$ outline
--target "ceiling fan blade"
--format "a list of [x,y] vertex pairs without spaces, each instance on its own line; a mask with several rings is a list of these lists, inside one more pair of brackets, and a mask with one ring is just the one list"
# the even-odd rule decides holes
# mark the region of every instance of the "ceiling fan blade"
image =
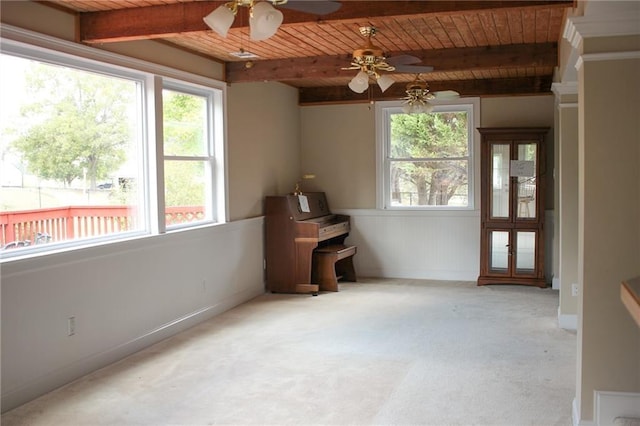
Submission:
[[450,99],[455,99],[460,97],[460,95],[458,92],[451,90],[447,90],[443,91],[440,91],[432,92],[438,100],[439,99],[443,100]]
[[427,73],[433,71],[433,67],[424,65],[414,65],[421,63],[421,59],[417,57],[410,55],[400,55],[387,58],[386,61],[389,65],[394,66],[396,72],[407,73]]
[[332,13],[341,8],[342,4],[336,1],[308,0],[290,0],[286,3],[278,6],[278,7],[317,15],[324,15]]
[[403,65],[416,64],[421,62],[421,59],[411,55],[399,55],[386,58],[386,62],[394,66]]
[[431,66],[408,65],[395,65],[395,70],[396,72],[405,73],[412,73],[416,74],[427,73],[431,72],[435,69]]

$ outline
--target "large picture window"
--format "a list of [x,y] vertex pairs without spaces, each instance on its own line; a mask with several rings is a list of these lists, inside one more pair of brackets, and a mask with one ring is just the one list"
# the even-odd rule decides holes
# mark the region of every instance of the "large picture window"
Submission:
[[473,153],[475,129],[474,121],[477,109],[477,102],[459,100],[454,103],[436,104],[431,112],[409,113],[404,112],[401,102],[382,102],[377,104],[379,168],[378,189],[380,207],[386,209],[473,209]]
[[[175,71],[170,79],[146,70],[133,69],[3,39],[0,60],[0,255],[4,258],[103,241],[156,233],[171,229],[224,221],[224,162],[222,120],[222,88],[203,86],[201,77]],[[69,43],[64,48],[76,49]],[[184,81],[175,77],[184,74]],[[163,132],[155,132],[159,125]]]

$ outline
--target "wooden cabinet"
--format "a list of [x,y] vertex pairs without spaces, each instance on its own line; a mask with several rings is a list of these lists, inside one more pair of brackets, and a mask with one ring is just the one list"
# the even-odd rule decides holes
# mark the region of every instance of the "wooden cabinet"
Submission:
[[518,284],[546,287],[544,272],[544,212],[545,136],[548,132],[549,128],[478,128],[481,136],[481,239],[480,274],[477,281],[477,285],[498,284]]

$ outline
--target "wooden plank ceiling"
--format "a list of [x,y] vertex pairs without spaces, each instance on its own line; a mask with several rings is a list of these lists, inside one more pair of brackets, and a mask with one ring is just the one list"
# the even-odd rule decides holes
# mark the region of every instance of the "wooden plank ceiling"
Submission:
[[[299,88],[301,104],[367,101],[373,99],[395,99],[404,96],[405,84],[414,79],[416,74],[395,72],[389,73],[397,83],[383,93],[372,83],[370,90],[362,94],[353,93],[346,85],[358,71],[341,69],[349,66],[353,50],[366,43],[358,27],[372,25],[378,30],[372,42],[383,49],[387,58],[407,54],[420,58],[420,65],[433,66],[433,72],[421,74],[433,90],[454,90],[465,96],[519,95],[549,93],[554,70],[558,63],[557,47],[567,11],[574,6],[574,0],[530,1],[432,1],[341,1],[338,11],[325,15],[316,15],[289,9],[287,5],[275,6],[284,13],[284,22],[273,37],[263,41],[250,40],[248,34],[248,8],[241,7],[225,39],[207,27],[202,18],[225,2],[218,1],[158,0],[51,0],[43,3],[68,9],[79,15],[80,41],[88,44],[113,43],[139,39],[156,39],[226,63],[226,82],[277,81]],[[258,57],[250,61],[231,55],[241,51],[255,53]],[[289,0],[290,7],[305,0]]]

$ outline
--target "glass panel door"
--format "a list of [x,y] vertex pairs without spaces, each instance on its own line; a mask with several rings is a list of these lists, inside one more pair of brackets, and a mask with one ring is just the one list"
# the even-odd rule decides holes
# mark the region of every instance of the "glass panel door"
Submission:
[[500,274],[509,275],[509,266],[511,253],[510,250],[510,231],[495,231],[489,231],[489,274]]
[[537,154],[537,144],[533,142],[531,143],[519,143],[517,149],[517,160],[525,163],[526,167],[521,168],[525,172],[517,178],[517,201],[516,214],[518,219],[535,219],[537,213],[536,202],[537,196],[536,178],[537,180],[536,172],[537,166],[536,162]]
[[536,257],[536,231],[515,231],[515,238],[516,274],[521,274],[530,275],[535,273],[536,269],[535,265]]
[[491,186],[490,197],[491,201],[490,205],[491,209],[490,214],[491,218],[509,218],[510,180],[509,176],[510,156],[510,144],[501,144],[495,143],[491,145]]

